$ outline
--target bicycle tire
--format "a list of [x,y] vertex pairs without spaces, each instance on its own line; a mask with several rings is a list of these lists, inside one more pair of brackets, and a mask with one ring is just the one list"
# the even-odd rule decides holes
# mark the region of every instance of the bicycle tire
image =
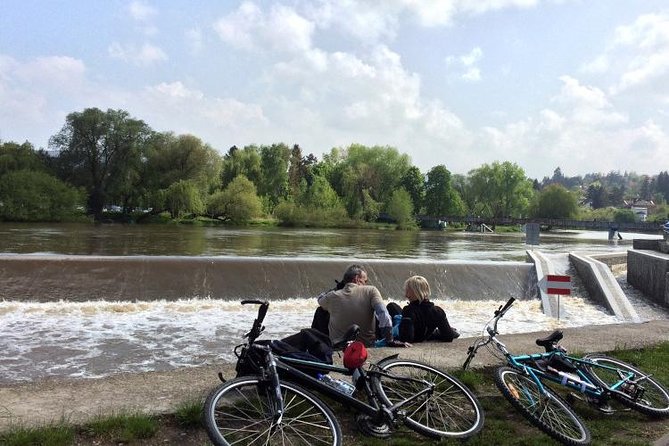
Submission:
[[340,425],[332,411],[324,402],[307,390],[298,385],[288,382],[280,382],[284,403],[284,413],[280,423],[273,425],[272,402],[266,385],[256,376],[245,376],[228,381],[210,392],[204,404],[204,423],[208,436],[215,446],[227,446],[245,444],[258,444],[276,446],[288,444],[305,446],[309,445],[342,446],[342,434]]
[[495,372],[495,384],[503,395],[526,419],[553,438],[567,445],[588,445],[591,441],[591,435],[588,428],[580,418],[566,402],[548,387],[544,387],[547,397],[541,394],[538,386],[531,377],[516,369],[509,367],[500,367]]
[[[415,431],[431,438],[467,438],[476,434],[484,427],[484,413],[476,396],[460,381],[435,367],[414,360],[390,359],[377,364],[380,369],[396,376],[410,377],[428,381],[436,385],[434,392],[425,398],[418,398],[400,409],[406,412],[405,425]],[[375,392],[385,405],[392,405],[421,391],[425,387],[418,383],[406,382],[375,374],[371,380]]]
[[[632,394],[634,390],[632,387],[626,386],[621,387],[619,392],[611,392],[612,396],[622,404],[651,417],[669,417],[669,392],[663,385],[652,378],[653,377],[649,377],[643,380],[642,384],[644,391],[640,398],[635,398]],[[598,364],[633,373],[645,376],[648,375],[638,368],[618,359],[599,354],[590,354],[583,358]],[[594,381],[608,389],[615,383],[619,381],[620,377],[616,372],[596,367],[589,367],[586,363],[585,368],[587,373],[592,377]]]

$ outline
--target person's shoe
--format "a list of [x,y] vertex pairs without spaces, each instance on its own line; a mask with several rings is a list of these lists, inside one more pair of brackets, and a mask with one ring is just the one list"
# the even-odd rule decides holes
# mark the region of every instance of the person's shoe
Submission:
[[454,339],[456,339],[460,337],[460,334],[458,330],[454,328],[451,327],[451,332],[453,340]]

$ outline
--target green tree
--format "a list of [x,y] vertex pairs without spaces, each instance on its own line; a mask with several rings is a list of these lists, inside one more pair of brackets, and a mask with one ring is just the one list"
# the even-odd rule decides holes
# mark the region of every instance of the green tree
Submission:
[[495,218],[506,217],[520,217],[526,213],[534,193],[532,186],[532,181],[527,178],[523,169],[515,164],[507,161],[502,163],[495,162],[490,165],[486,164],[477,169],[472,170],[469,174],[469,180],[471,191],[475,204],[473,211],[477,214]]
[[288,192],[288,164],[290,157],[290,149],[284,144],[274,144],[270,146],[262,146],[260,150],[262,174],[258,186],[258,194],[267,197],[272,207],[276,205],[281,198],[285,198]]
[[232,146],[223,158],[222,177],[222,186],[225,187],[234,180],[237,176],[242,175],[252,182],[257,186],[260,184],[262,172],[260,151],[258,147],[254,145],[249,145],[240,150],[236,146]]
[[620,223],[633,223],[636,221],[636,217],[634,213],[631,209],[616,209],[613,218],[615,222]]
[[305,189],[300,198],[300,204],[310,208],[334,209],[343,207],[341,200],[329,183],[324,177],[318,176],[314,176],[311,186],[307,185],[306,181],[301,182],[303,183]]
[[463,202],[460,196],[451,185],[451,172],[443,165],[437,165],[430,170],[427,174],[427,178],[425,196],[425,210],[427,215],[435,217],[450,216],[460,216],[465,214],[466,210]]
[[325,156],[322,165],[318,168],[318,173],[325,175],[335,190],[344,199],[349,216],[356,219],[364,219],[368,221],[375,220],[382,206],[388,202],[394,190],[398,187],[400,180],[411,166],[409,157],[405,154],[400,154],[395,148],[375,146],[371,148],[357,144],[353,144],[344,150],[336,148],[331,150],[330,154]]
[[397,222],[399,229],[412,228],[416,226],[413,214],[414,207],[409,193],[405,189],[401,188],[394,191],[388,204],[387,209],[388,215]]
[[207,205],[207,212],[211,217],[240,224],[245,223],[261,214],[262,206],[261,201],[257,194],[255,185],[243,175],[239,175],[232,180],[224,190],[215,193],[210,196]]
[[39,153],[35,151],[33,145],[28,142],[22,144],[18,144],[13,142],[0,143],[0,176],[11,171],[21,170],[44,171],[45,167],[42,158]]
[[81,213],[76,209],[84,203],[83,192],[68,185],[56,178],[44,172],[25,170],[15,170],[0,176],[0,219],[7,221],[24,221],[28,222],[43,221],[66,221]]
[[409,195],[413,204],[413,215],[419,215],[422,211],[423,204],[425,193],[425,177],[416,166],[410,166],[409,168],[401,178],[399,184]]
[[121,199],[120,194],[133,189],[133,183],[139,179],[136,170],[141,164],[143,146],[152,132],[143,121],[130,118],[128,112],[121,110],[108,110],[104,112],[96,108],[89,108],[81,112],[70,113],[66,118],[66,123],[60,131],[50,139],[50,144],[58,153],[59,177],[76,186],[84,187],[88,195],[88,209],[97,219],[101,218],[103,206],[113,200]]
[[165,207],[169,211],[172,218],[180,218],[189,214],[199,215],[203,213],[205,208],[200,192],[197,186],[193,181],[185,180],[179,180],[168,187],[164,192]]
[[550,218],[573,218],[577,216],[578,212],[578,202],[575,194],[569,191],[559,183],[552,183],[536,195],[531,211],[533,217]]
[[608,199],[609,195],[606,189],[600,181],[595,181],[589,185],[586,194],[586,198],[590,205],[594,209],[598,209],[606,207],[609,204]]

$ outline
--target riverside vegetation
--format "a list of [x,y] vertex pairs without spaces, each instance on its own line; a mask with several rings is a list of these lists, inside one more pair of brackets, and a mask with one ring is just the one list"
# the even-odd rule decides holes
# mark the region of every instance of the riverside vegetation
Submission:
[[[204,446],[210,444],[201,425],[201,400],[185,401],[171,414],[159,416],[135,413],[121,414],[112,417],[100,418],[81,426],[73,426],[65,420],[38,428],[15,426],[0,435],[0,443],[4,446],[64,446],[87,445],[109,446],[128,445],[161,445]],[[534,445],[541,446],[557,443],[527,423],[524,418],[509,406],[493,385],[492,368],[472,371],[454,371],[455,375],[476,392],[486,412],[486,423],[482,433],[466,441],[469,446],[498,445]],[[635,446],[650,445],[665,434],[669,434],[669,420],[651,420],[634,412],[620,412],[609,415],[593,410],[590,406],[576,403],[575,408],[587,421],[592,432],[594,445],[606,445]],[[352,415],[330,400],[342,424],[345,436],[344,444],[359,446],[406,446],[430,442],[403,427],[389,439],[379,439],[366,437],[356,431]],[[659,345],[636,350],[620,350],[607,353],[648,371],[660,382],[669,383],[669,341]],[[461,445],[459,441],[441,441],[441,445]],[[622,405],[613,407],[622,410]]]
[[474,215],[488,218],[511,217],[573,218],[626,222],[636,218],[629,206],[638,202],[648,207],[650,221],[664,222],[669,216],[669,171],[647,176],[626,172],[566,177],[557,166],[551,178],[529,179],[521,167],[509,161],[494,161],[471,170],[465,175],[452,173],[441,163],[424,173],[411,163],[410,157],[389,146],[365,146],[358,144],[333,148],[319,160],[312,154],[305,155],[298,144],[247,145],[242,148],[233,145],[221,152],[195,136],[153,131],[146,123],[123,110],[89,108],[67,115],[62,129],[50,138],[48,148],[36,150],[30,143],[0,142],[0,221],[56,222],[77,220],[153,222],[169,220],[247,224],[258,219],[287,226],[356,227],[379,221],[390,221],[401,229],[416,228],[416,216],[434,217]]

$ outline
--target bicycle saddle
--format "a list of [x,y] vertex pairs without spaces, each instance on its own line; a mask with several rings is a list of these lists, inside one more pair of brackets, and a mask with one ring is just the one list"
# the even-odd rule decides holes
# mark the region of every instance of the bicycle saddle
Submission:
[[347,346],[349,342],[356,340],[360,331],[360,327],[356,324],[352,324],[344,335],[343,339],[333,345],[333,350],[341,350]]
[[554,346],[557,342],[563,338],[563,332],[559,330],[555,330],[549,335],[543,338],[536,339],[536,343],[537,345],[545,348],[547,352],[554,351]]

